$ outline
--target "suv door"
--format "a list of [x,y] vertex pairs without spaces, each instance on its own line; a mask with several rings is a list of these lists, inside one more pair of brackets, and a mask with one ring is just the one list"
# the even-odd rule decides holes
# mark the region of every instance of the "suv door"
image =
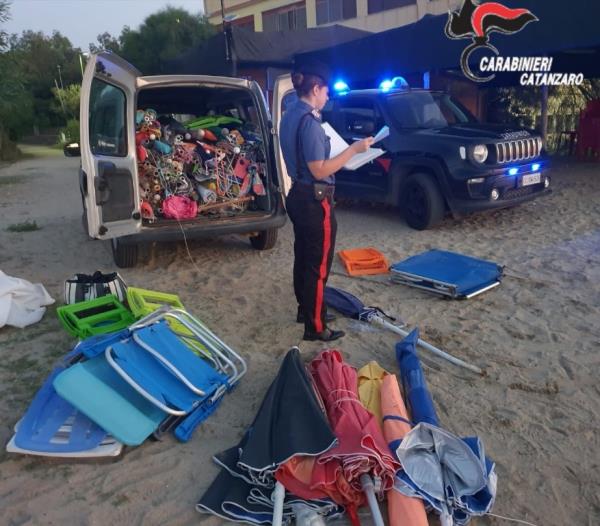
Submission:
[[274,142],[276,162],[281,182],[282,180],[284,193],[286,196],[291,187],[291,179],[288,175],[280,144],[279,132],[281,118],[287,106],[298,98],[293,87],[290,73],[277,78],[275,82],[273,91],[272,114],[272,119]]
[[[323,117],[350,145],[357,138],[361,139],[375,134],[385,123],[381,113],[376,103],[372,98],[340,96],[335,102],[330,111],[323,111]],[[340,170],[336,175],[336,193],[340,196],[379,201],[385,200],[388,189],[388,172],[390,164],[388,153],[380,157],[356,170]]]
[[80,134],[82,169],[82,190],[89,234],[93,238],[108,239],[137,233],[141,227],[135,146],[135,113],[136,79],[141,73],[117,55],[103,52],[90,57],[85,71],[81,89]]

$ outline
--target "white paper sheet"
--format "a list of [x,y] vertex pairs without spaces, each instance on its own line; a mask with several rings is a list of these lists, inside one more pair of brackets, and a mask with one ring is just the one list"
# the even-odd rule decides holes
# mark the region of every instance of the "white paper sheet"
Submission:
[[[350,170],[355,170],[359,168],[383,154],[384,150],[377,148],[369,148],[366,152],[354,155],[344,166],[345,169]],[[326,122],[321,124],[325,131],[326,135],[330,137],[331,143],[331,147],[330,158],[334,158],[350,146],[333,128],[329,123]]]

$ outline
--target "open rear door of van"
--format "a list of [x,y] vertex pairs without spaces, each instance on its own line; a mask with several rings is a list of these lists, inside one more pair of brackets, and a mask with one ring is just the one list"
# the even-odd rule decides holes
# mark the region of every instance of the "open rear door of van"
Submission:
[[275,82],[273,91],[272,114],[272,120],[274,132],[274,139],[275,155],[279,174],[282,181],[285,195],[288,193],[291,186],[291,180],[287,172],[280,144],[280,138],[279,134],[281,117],[287,106],[291,103],[297,100],[297,97],[291,81],[291,75],[287,74],[277,78]]
[[82,183],[89,233],[92,238],[108,239],[137,233],[141,227],[140,201],[137,177],[135,135],[135,119],[136,79],[141,75],[138,70],[116,55],[104,52],[90,56],[85,70],[81,91],[80,118],[80,140],[83,176]]

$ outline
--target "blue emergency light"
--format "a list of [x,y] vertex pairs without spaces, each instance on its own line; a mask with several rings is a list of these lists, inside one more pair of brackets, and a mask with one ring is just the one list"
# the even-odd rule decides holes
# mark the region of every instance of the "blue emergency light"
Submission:
[[343,94],[348,92],[349,91],[349,87],[347,83],[343,80],[339,80],[334,83],[333,88],[338,94]]
[[408,89],[409,86],[406,80],[401,76],[397,76],[391,79],[386,79],[381,82],[379,86],[379,89],[384,92],[387,92],[393,89]]
[[541,165],[538,163],[533,163],[531,167],[532,171],[537,171],[539,170]]
[[508,174],[512,176],[512,175],[516,175],[518,172],[518,168],[514,167],[515,168],[511,168],[508,170]]

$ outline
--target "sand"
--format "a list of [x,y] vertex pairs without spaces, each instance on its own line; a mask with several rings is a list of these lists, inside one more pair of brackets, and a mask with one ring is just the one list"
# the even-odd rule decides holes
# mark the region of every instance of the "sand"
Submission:
[[[339,226],[338,249],[374,245],[394,262],[434,246],[493,260],[507,267],[502,286],[470,301],[448,301],[399,285],[391,285],[385,276],[365,279],[347,278],[336,258],[330,283],[402,317],[410,326],[419,325],[423,338],[464,360],[484,367],[488,376],[479,377],[422,353],[425,371],[442,424],[456,434],[481,436],[488,455],[496,461],[499,483],[495,513],[525,520],[540,526],[600,525],[600,389],[598,385],[600,332],[600,166],[562,163],[552,168],[554,194],[513,209],[475,215],[459,221],[448,219],[432,231],[411,231],[392,209],[345,203],[337,208]],[[250,249],[247,239],[231,236],[190,243],[193,265],[182,242],[149,247],[139,267],[120,271],[130,285],[178,293],[186,306],[248,360],[249,374],[186,445],[170,437],[129,450],[119,461],[96,463],[57,462],[0,453],[0,523],[40,525],[220,525],[224,521],[195,513],[194,504],[217,474],[211,455],[237,443],[253,416],[288,347],[298,344],[308,361],[323,345],[301,342],[302,328],[293,322],[296,308],[291,285],[292,233],[289,222],[281,231],[276,249],[262,253]],[[9,275],[43,283],[60,305],[64,279],[78,272],[115,270],[108,243],[88,239],[81,228],[81,210],[77,179],[78,160],[54,156],[23,161],[0,169],[0,268]],[[58,323],[52,307],[41,322],[22,330],[0,328],[0,443],[4,446],[34,393],[55,362],[74,343]],[[348,334],[337,346],[355,367],[375,358],[387,370],[394,372],[394,334],[347,319],[334,323]],[[21,233],[7,232],[8,225],[34,219],[41,230]],[[474,519],[473,524],[509,524],[497,518]]]

